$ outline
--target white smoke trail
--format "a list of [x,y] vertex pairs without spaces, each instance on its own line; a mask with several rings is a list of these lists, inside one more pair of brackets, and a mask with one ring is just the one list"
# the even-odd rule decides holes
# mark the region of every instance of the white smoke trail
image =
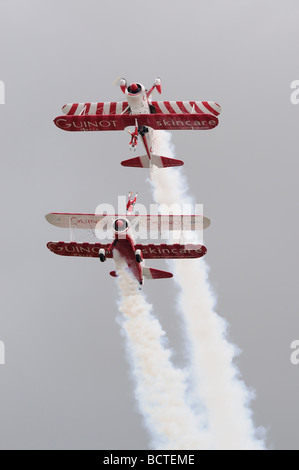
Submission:
[[[207,410],[210,430],[214,445],[216,449],[265,449],[262,436],[258,437],[262,430],[256,430],[253,423],[250,402],[254,394],[248,390],[240,378],[238,370],[234,363],[234,359],[239,350],[233,345],[229,343],[226,337],[227,323],[215,311],[215,299],[211,291],[208,276],[208,267],[204,259],[198,260],[178,260],[173,262],[174,270],[174,278],[180,290],[179,309],[186,326],[186,332],[191,341],[191,352],[195,383],[199,398],[203,400]],[[186,194],[187,182],[179,169],[170,168],[152,172],[152,184],[155,201],[160,204],[191,203],[190,197]],[[167,156],[172,156],[171,134],[164,131],[155,131],[155,153]]]
[[165,333],[157,319],[151,314],[152,306],[147,302],[143,293],[139,291],[137,282],[126,270],[117,251],[114,251],[114,258],[116,265],[121,296],[121,300],[119,304],[119,310],[124,314],[124,318],[121,322],[127,341],[127,345],[136,385],[136,397],[140,410],[153,437],[153,446],[157,449],[171,449],[175,450],[198,449],[209,449],[211,445],[206,430],[199,431],[197,418],[186,402],[186,380],[185,373],[171,364],[171,352],[163,344]]

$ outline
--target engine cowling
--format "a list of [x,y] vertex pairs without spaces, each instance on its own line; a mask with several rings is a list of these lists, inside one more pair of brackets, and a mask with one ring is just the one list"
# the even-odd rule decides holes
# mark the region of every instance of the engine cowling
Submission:
[[115,238],[120,239],[125,239],[129,236],[133,236],[132,235],[131,227],[129,221],[125,218],[120,218],[122,217],[115,219],[112,225],[112,228]]
[[141,84],[136,82],[129,85],[126,89],[125,93],[127,100],[129,106],[133,114],[146,114],[148,111],[148,106],[147,93],[145,87]]
[[125,232],[129,230],[130,225],[127,219],[123,218],[117,218],[113,223],[113,229],[115,233]]

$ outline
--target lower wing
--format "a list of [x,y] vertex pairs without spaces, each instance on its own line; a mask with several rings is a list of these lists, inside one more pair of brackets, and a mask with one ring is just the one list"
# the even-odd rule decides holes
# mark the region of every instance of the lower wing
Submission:
[[74,132],[87,131],[110,131],[123,130],[127,127],[131,126],[135,126],[135,119],[137,118],[139,126],[147,126],[157,130],[207,130],[215,128],[218,124],[218,119],[215,115],[206,113],[186,113],[178,114],[171,113],[167,114],[144,114],[134,115],[130,114],[116,115],[111,114],[103,115],[72,115],[58,116],[54,120],[55,125],[62,130]]
[[[168,244],[150,244],[146,245],[142,244],[137,244],[135,248],[141,251],[143,259],[190,259],[199,258],[205,255],[207,251],[205,246],[198,244],[199,245],[188,244],[184,245],[178,244],[166,245]],[[106,253],[106,258],[112,258],[112,252],[107,252],[110,245],[108,244],[94,243],[88,243],[66,242],[60,241],[58,242],[50,242],[47,244],[47,248],[54,253],[63,256],[89,257],[94,258],[99,258],[99,249],[104,249]]]

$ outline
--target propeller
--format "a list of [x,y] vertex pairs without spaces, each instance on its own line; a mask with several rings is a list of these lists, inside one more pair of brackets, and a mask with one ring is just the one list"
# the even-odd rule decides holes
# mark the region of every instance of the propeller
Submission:
[[113,85],[116,86],[120,86],[120,87],[124,94],[125,93],[127,86],[127,80],[120,76],[119,76],[114,80]]
[[119,83],[122,78],[123,77],[119,75],[113,82],[113,86],[119,86]]

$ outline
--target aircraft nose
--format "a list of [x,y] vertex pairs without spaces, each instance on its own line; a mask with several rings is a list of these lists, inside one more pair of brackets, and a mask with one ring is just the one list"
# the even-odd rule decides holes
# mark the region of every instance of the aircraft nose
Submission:
[[133,93],[137,91],[138,87],[136,83],[134,83],[130,85],[130,88]]
[[119,229],[123,228],[124,224],[125,223],[121,220],[117,220],[115,224],[116,228]]

